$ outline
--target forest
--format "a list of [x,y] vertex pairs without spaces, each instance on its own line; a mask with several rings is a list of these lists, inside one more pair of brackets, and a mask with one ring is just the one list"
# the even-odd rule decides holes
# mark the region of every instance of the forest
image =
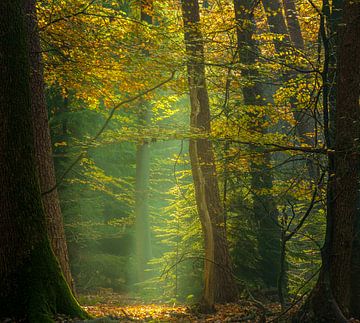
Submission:
[[0,0],[0,322],[215,322],[322,322],[331,323],[360,322],[360,0]]

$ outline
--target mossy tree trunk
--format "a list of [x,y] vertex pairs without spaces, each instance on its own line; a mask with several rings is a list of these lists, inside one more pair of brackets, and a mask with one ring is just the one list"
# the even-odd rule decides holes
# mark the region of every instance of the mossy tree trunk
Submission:
[[33,117],[35,157],[41,192],[50,192],[42,195],[42,200],[46,217],[47,229],[52,248],[61,266],[62,270],[67,282],[74,292],[74,286],[69,264],[68,253],[63,221],[57,189],[53,189],[56,185],[56,181],[52,151],[51,141],[45,97],[44,92],[43,69],[41,55],[41,50],[36,15],[36,0],[29,0],[25,2],[25,9],[27,20],[27,26],[30,36],[29,45],[30,72],[31,100]]
[[[233,277],[228,248],[224,220],[224,211],[221,203],[212,144],[209,139],[198,139],[192,138],[189,144],[189,150],[198,212],[202,227],[205,244],[204,279],[204,291],[201,305],[203,311],[213,311],[214,302],[225,302],[234,301],[237,296],[237,288]],[[203,38],[200,28],[200,19],[199,4],[197,0],[182,0],[181,3],[184,27],[187,61],[188,80],[191,108],[190,125],[194,134],[199,133],[210,134],[210,108],[205,76],[204,55],[204,45]]]
[[0,199],[0,317],[24,318],[29,322],[52,322],[51,316],[56,313],[66,314],[75,317],[83,317],[87,316],[73,297],[51,248],[47,234],[45,214],[42,205],[40,187],[36,169],[30,88],[29,40],[24,6],[25,2],[20,0],[2,0],[0,4],[0,32],[1,36],[0,57],[0,180],[1,184]]

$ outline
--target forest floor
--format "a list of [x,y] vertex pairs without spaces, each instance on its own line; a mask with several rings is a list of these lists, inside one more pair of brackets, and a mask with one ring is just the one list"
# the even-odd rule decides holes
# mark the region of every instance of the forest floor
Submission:
[[[202,314],[197,311],[195,306],[164,303],[147,303],[138,298],[127,296],[129,295],[118,294],[108,290],[105,290],[100,293],[89,295],[80,295],[79,299],[82,306],[94,319],[85,321],[73,320],[59,316],[55,322],[72,323],[88,323],[92,322],[96,323],[137,322],[212,322],[216,323],[229,322],[259,323],[282,322],[288,322],[289,317],[299,308],[296,306],[291,306],[283,312],[279,303],[262,303],[256,300],[241,300],[237,303],[223,304],[216,305],[216,312],[212,314]],[[360,323],[360,320],[351,319],[349,322],[354,323]]]
[[[91,315],[96,318],[106,317],[110,320],[96,320],[95,322],[148,322],[247,322],[277,322],[282,312],[279,304],[275,303],[268,303],[265,308],[260,302],[247,300],[243,300],[236,303],[216,305],[216,312],[212,314],[202,314],[197,311],[195,306],[164,303],[146,303],[136,298],[127,297],[124,295],[109,292],[100,294],[88,295],[81,295],[79,298],[84,309]],[[57,322],[80,322],[78,321],[69,321],[64,318],[59,317]]]

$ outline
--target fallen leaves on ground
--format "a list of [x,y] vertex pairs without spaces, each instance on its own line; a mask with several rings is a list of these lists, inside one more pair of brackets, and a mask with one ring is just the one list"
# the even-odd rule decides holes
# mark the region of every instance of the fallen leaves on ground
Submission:
[[[94,298],[87,298],[92,300],[91,305],[83,305],[84,309],[91,315],[95,317],[109,317],[120,322],[132,322],[136,321],[143,322],[217,322],[259,322],[264,315],[264,309],[259,308],[259,306],[253,302],[249,301],[242,301],[238,303],[220,304],[216,304],[216,312],[212,314],[202,314],[197,312],[195,308],[190,308],[184,305],[148,304],[134,303],[135,299],[131,299],[130,304],[120,305],[120,298],[111,298],[103,299],[94,305]],[[279,304],[269,304],[266,309],[267,319],[274,318],[280,311]]]
[[[300,309],[301,304],[297,304],[288,308],[284,311],[281,310],[281,306],[277,303],[264,302],[262,303],[254,299],[250,300],[240,300],[236,303],[222,304],[216,304],[216,313],[210,314],[201,314],[196,306],[191,306],[175,304],[167,304],[159,302],[150,304],[145,302],[140,298],[122,294],[118,294],[111,291],[104,291],[97,294],[80,296],[81,303],[86,311],[97,320],[88,322],[106,323],[110,322],[114,323],[119,322],[194,322],[202,323],[211,322],[218,323],[225,322],[266,323],[285,322]],[[58,319],[57,322],[73,322],[80,323],[80,320],[69,320],[64,317]],[[350,319],[349,322],[354,323],[360,323],[360,320]]]

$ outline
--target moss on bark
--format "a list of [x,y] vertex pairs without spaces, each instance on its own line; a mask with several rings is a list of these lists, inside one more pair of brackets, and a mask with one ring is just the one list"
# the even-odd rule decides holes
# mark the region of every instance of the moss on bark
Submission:
[[81,318],[89,317],[73,297],[51,248],[46,229],[44,208],[42,204],[39,183],[36,173],[33,142],[34,142],[30,94],[30,79],[28,38],[31,34],[26,28],[25,21],[24,0],[1,0],[0,5],[0,33],[1,37],[0,58],[0,166],[0,318],[24,319],[28,322],[40,323],[47,322],[53,322],[53,316],[58,313]]
[[72,294],[69,287],[66,282],[59,265],[50,247],[47,239],[35,246],[29,255],[14,274],[9,277],[10,283],[16,287],[6,297],[0,298],[0,313],[2,317],[23,318],[30,322],[53,322],[53,316],[56,314],[64,314],[74,318],[85,319],[90,317],[80,306]]

